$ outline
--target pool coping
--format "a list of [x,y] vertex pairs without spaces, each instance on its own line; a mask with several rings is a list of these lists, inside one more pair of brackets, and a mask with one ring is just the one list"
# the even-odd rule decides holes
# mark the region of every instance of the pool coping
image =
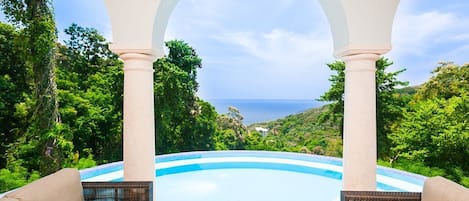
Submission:
[[[175,153],[155,156],[155,163],[157,167],[160,164],[168,163],[186,160],[209,160],[212,158],[242,158],[257,157],[278,159],[294,160],[315,163],[325,163],[329,165],[333,165],[342,167],[342,159],[340,158],[327,156],[299,153],[276,151],[260,151],[238,150],[231,150],[229,151],[199,151]],[[424,181],[427,177],[413,173],[381,166],[377,166],[377,183],[381,183],[381,186],[388,188],[382,181],[388,181],[393,179],[402,181],[414,185],[422,187]],[[103,173],[116,171],[122,171],[122,161],[120,161],[80,171],[83,179],[89,179],[89,171],[96,171]],[[187,167],[191,170],[173,170],[177,173],[203,170],[199,166]],[[221,168],[216,168],[216,162],[210,162],[213,164],[203,165],[203,166],[209,169],[223,169]],[[157,173],[163,169],[155,167],[157,177],[164,176]],[[337,177],[334,172],[329,173],[331,178]],[[238,162],[238,168],[246,167],[246,166]],[[279,168],[281,170],[290,171],[288,170]],[[394,187],[396,189],[400,189],[402,188]],[[300,171],[291,171],[294,172],[302,172]],[[341,170],[338,174],[342,174]]]

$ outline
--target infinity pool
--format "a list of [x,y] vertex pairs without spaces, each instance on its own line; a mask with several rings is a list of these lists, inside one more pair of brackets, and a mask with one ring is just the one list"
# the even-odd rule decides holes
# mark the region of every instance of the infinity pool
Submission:
[[[157,201],[280,201],[294,200],[299,201],[334,201],[338,200],[341,188],[342,168],[342,159],[320,156],[294,153],[257,151],[214,151],[210,152],[193,152],[155,156],[155,169],[156,181],[155,185]],[[425,177],[418,175],[383,167],[378,167],[377,184],[378,190],[395,191],[404,191],[421,192]],[[81,171],[81,180],[86,181],[123,181],[123,162],[117,162],[87,169]]]

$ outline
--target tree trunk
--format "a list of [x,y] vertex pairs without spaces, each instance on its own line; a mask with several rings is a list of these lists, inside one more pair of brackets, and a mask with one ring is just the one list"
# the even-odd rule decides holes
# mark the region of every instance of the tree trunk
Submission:
[[57,86],[55,80],[55,60],[56,42],[57,38],[55,24],[52,13],[47,0],[32,0],[27,2],[27,8],[29,25],[26,29],[28,30],[31,64],[33,69],[35,106],[32,118],[32,129],[30,129],[30,136],[39,140],[38,148],[41,152],[41,159],[39,163],[39,169],[42,175],[47,175],[61,168],[62,155],[57,143],[56,135],[52,132],[59,120],[57,93]]

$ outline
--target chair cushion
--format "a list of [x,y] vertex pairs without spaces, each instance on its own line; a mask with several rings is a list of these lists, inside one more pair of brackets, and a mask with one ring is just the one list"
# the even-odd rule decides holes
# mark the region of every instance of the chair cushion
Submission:
[[55,173],[35,181],[12,192],[5,195],[4,197],[9,201],[15,200],[26,201],[52,201],[56,200],[65,201],[84,201],[83,192],[79,173],[76,169],[66,168],[68,169],[63,169]]
[[437,177],[430,178],[425,181],[423,190],[422,195],[422,201],[469,201],[469,189],[466,188],[454,182],[449,180],[442,177],[437,176]]
[[0,201],[21,201],[19,200],[14,198],[10,198],[2,197],[1,199],[0,197]]

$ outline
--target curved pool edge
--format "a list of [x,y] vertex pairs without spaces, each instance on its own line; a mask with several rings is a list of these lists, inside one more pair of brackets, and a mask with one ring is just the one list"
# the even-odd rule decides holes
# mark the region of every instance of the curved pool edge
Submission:
[[[193,171],[208,170],[228,168],[246,168],[269,169],[288,171],[311,174],[315,174],[341,180],[342,174],[342,159],[340,158],[318,155],[288,152],[268,151],[255,151],[238,150],[234,151],[202,151],[175,153],[155,156],[155,163],[156,177]],[[421,191],[424,180],[428,177],[387,167],[377,166],[377,183],[379,190],[410,191]],[[104,174],[113,181],[122,179],[122,171],[123,162],[121,161],[82,170],[80,172],[83,180],[88,180],[97,174]],[[228,163],[228,167],[222,165]],[[320,168],[316,168],[319,164]],[[326,164],[325,166],[320,164]]]

